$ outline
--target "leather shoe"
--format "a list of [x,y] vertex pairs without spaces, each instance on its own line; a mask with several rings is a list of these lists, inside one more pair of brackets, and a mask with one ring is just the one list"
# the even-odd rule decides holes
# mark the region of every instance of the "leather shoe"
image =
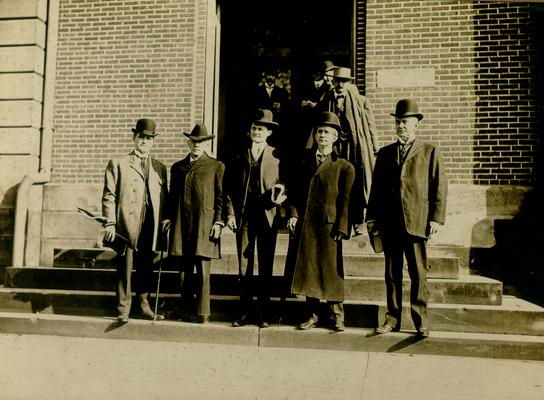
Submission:
[[298,329],[303,330],[308,330],[313,328],[317,326],[318,319],[316,317],[312,316],[306,321],[298,325]]
[[123,316],[121,315],[117,317],[117,319],[118,323],[122,323],[124,324],[129,322],[129,318],[127,316]]
[[210,317],[207,315],[196,315],[192,321],[192,322],[200,324],[206,324],[210,322]]
[[343,322],[336,322],[332,327],[332,329],[336,332],[340,332],[345,331],[345,326]]
[[428,329],[425,327],[420,327],[416,329],[416,335],[419,337],[425,338],[429,337],[430,333],[429,329]]
[[394,327],[386,323],[385,324],[379,327],[375,328],[375,333],[380,334],[387,334],[391,332],[396,331]]
[[248,316],[246,313],[239,318],[233,322],[232,321],[232,326],[235,327],[240,327],[246,325],[248,322]]

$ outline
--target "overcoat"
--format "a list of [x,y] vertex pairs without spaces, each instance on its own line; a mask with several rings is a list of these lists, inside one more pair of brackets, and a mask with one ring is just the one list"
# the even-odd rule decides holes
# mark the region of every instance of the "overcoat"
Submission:
[[[251,161],[250,150],[247,149],[235,157],[227,165],[226,179],[227,205],[228,215],[235,215],[237,226],[241,226],[241,220],[246,203],[249,186],[249,181],[251,170]],[[260,166],[260,179],[261,195],[266,216],[268,222],[271,228],[274,223],[275,219],[278,214],[278,207],[273,204],[271,200],[271,191],[274,185],[280,182],[280,161],[273,147],[265,145],[262,156]]]
[[[425,238],[429,237],[430,220],[443,224],[445,220],[447,193],[447,183],[439,150],[432,145],[416,139],[407,154],[404,162],[400,163],[398,141],[384,147],[378,152],[367,213],[366,221],[375,220],[379,231],[398,226],[398,222],[394,219],[397,215],[401,215],[407,231],[410,235]],[[394,212],[400,208],[400,212]]]
[[333,240],[334,233],[342,233],[348,238],[348,208],[350,192],[355,176],[354,167],[347,161],[338,157],[333,152],[318,168],[316,163],[315,148],[306,152],[301,162],[293,172],[295,176],[288,188],[288,217],[298,217],[293,239],[289,251],[287,270],[293,273],[291,289],[293,293],[333,301],[344,301],[344,273],[342,255],[342,244]]
[[[116,232],[127,239],[129,248],[135,248],[141,230],[144,198],[146,190],[145,181],[145,172],[141,165],[141,160],[133,151],[127,155],[110,160],[106,168],[102,200],[102,214],[108,221],[115,224]],[[153,208],[154,225],[152,250],[158,250],[160,239],[160,224],[163,218],[162,214],[167,195],[167,175],[165,165],[150,156],[148,185],[151,204]]]
[[224,224],[222,215],[223,209],[223,179],[225,167],[222,162],[210,157],[204,152],[191,167],[190,163],[190,155],[172,165],[171,170],[169,198],[167,204],[167,216],[171,223],[171,233],[170,254],[176,256],[198,256],[208,258],[220,258],[220,240],[211,240],[209,236],[213,224],[217,222]]
[[[374,155],[378,150],[377,132],[370,104],[367,98],[359,93],[355,85],[347,85],[344,107],[344,115],[350,128],[350,137],[341,134],[337,144],[341,146],[340,155],[352,163],[360,176],[360,180],[362,185],[362,193],[364,204],[367,204],[372,182],[372,178],[375,162]],[[335,107],[334,91],[331,91],[319,107],[320,110],[329,111],[338,113]]]

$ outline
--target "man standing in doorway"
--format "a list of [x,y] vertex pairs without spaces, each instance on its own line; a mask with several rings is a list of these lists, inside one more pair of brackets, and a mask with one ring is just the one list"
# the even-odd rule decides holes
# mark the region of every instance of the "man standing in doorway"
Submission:
[[[268,145],[266,141],[278,124],[272,120],[272,111],[264,109],[258,111],[252,123],[249,134],[251,145],[245,149],[227,165],[227,175],[228,215],[227,226],[236,233],[237,250],[238,254],[240,289],[240,316],[231,324],[235,327],[246,325],[249,321],[251,313],[255,313],[255,321],[260,328],[269,327],[270,315],[270,298],[276,242],[280,217],[279,207],[285,199],[280,176],[280,161],[274,148]],[[255,272],[255,250],[257,250],[258,270],[258,279],[255,286],[253,280]],[[253,295],[258,297],[257,309],[252,310]]]
[[162,218],[162,213],[167,194],[167,181],[166,166],[148,154],[156,137],[154,120],[148,119],[140,119],[132,130],[133,134],[134,149],[127,155],[110,160],[105,171],[105,179],[102,200],[102,213],[106,219],[104,240],[112,243],[118,253],[117,262],[117,283],[116,287],[118,320],[123,323],[128,322],[131,305],[131,271],[136,267],[135,282],[135,290],[140,303],[141,315],[147,319],[154,319],[154,314],[149,305],[148,296],[153,284],[153,264],[154,252],[163,249],[159,246],[161,233],[159,228]]
[[367,213],[367,229],[372,234],[378,234],[381,238],[385,256],[385,278],[387,294],[387,311],[384,324],[376,329],[376,333],[383,334],[399,330],[401,325],[403,265],[405,255],[411,282],[410,300],[411,304],[411,316],[418,335],[427,338],[429,332],[426,322],[426,315],[428,295],[426,282],[427,266],[426,244],[429,237],[437,232],[440,226],[445,222],[447,185],[440,153],[437,148],[416,138],[416,132],[423,115],[419,112],[416,102],[411,99],[402,99],[397,103],[394,115],[398,141],[382,148],[378,153]]

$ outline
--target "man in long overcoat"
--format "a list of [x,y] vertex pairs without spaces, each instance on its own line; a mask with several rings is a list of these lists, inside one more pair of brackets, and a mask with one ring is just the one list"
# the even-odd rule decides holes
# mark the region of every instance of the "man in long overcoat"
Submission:
[[317,109],[334,112],[339,118],[342,129],[340,137],[335,146],[339,155],[347,160],[355,167],[356,175],[351,195],[350,214],[350,221],[353,225],[356,234],[363,233],[364,214],[370,191],[375,160],[375,154],[378,150],[377,132],[373,115],[368,98],[360,94],[357,88],[352,82],[351,69],[342,67],[335,67],[333,74],[333,80],[334,90],[330,91]]
[[[278,208],[286,196],[281,194],[283,186],[280,182],[280,161],[274,148],[267,144],[266,140],[278,125],[272,118],[272,111],[259,109],[249,131],[251,145],[239,153],[231,162],[227,163],[226,186],[228,213],[227,226],[236,232],[240,286],[240,315],[233,323],[234,328],[247,324],[252,312],[252,301],[255,294],[258,298],[258,305],[255,314],[257,324],[262,328],[269,327],[270,312],[269,308],[274,258],[280,213]],[[253,280],[255,273],[255,251],[257,247],[258,279],[255,288]],[[277,199],[276,191],[282,196]]]
[[210,277],[211,259],[220,259],[220,236],[224,223],[222,215],[223,211],[223,179],[225,168],[223,163],[209,156],[207,151],[210,141],[215,135],[209,134],[204,124],[196,124],[191,133],[184,133],[188,138],[190,153],[183,159],[173,164],[171,168],[170,189],[167,205],[167,220],[163,229],[170,227],[170,255],[179,262],[182,318],[199,323],[207,323],[210,318]]
[[447,183],[439,150],[433,145],[423,142],[416,138],[416,131],[423,116],[418,110],[417,103],[411,99],[402,99],[397,104],[394,114],[398,141],[382,148],[378,153],[367,213],[367,226],[370,233],[381,237],[385,258],[385,278],[387,294],[387,311],[384,324],[376,329],[377,333],[383,334],[399,330],[401,323],[403,268],[403,256],[406,257],[411,283],[411,315],[418,335],[425,337],[430,333],[426,325],[427,291],[426,281],[427,267],[426,242],[430,235],[434,234],[445,221],[447,189]]
[[161,249],[160,227],[163,209],[167,194],[167,177],[165,165],[150,156],[149,152],[156,136],[154,120],[140,119],[132,130],[133,134],[134,149],[127,155],[110,160],[106,168],[102,200],[102,212],[107,221],[105,225],[105,241],[118,252],[117,261],[117,283],[116,287],[118,320],[123,323],[128,322],[131,305],[131,271],[136,265],[135,290],[140,303],[141,313],[144,318],[153,319],[154,315],[148,303],[148,295],[153,285],[153,264],[154,252]]
[[314,132],[316,147],[306,151],[293,173],[293,178],[287,180],[288,228],[293,234],[289,250],[287,270],[293,270],[291,290],[294,294],[306,295],[310,317],[298,327],[305,330],[315,327],[318,321],[318,308],[320,300],[327,300],[330,324],[335,331],[344,331],[344,313],[343,309],[344,291],[344,275],[341,240],[349,238],[348,209],[351,188],[355,177],[354,167],[347,161],[337,156],[333,151],[333,143],[338,139],[338,133],[341,129],[337,116],[333,113],[325,111],[318,115]]

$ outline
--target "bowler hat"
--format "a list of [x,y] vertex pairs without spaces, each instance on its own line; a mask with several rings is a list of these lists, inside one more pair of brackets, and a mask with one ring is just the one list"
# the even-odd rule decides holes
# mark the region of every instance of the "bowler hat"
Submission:
[[335,67],[333,77],[337,79],[342,79],[351,80],[355,78],[351,75],[351,70],[350,68],[342,67]]
[[334,69],[337,68],[330,60],[324,60],[319,64],[317,70],[316,68],[316,72],[318,72],[325,73]]
[[389,114],[397,118],[412,117],[417,117],[419,121],[424,118],[423,114],[419,113],[418,106],[415,100],[408,98],[406,99],[402,99],[397,102],[396,106],[395,113]]
[[150,119],[142,118],[144,119],[141,119],[137,120],[136,127],[131,129],[134,134],[140,134],[154,137],[158,135],[155,133],[156,125],[154,121]]
[[278,127],[279,125],[278,123],[273,121],[273,112],[267,109],[258,109],[256,113],[255,120],[254,118],[253,123],[272,127]]
[[190,133],[185,133],[183,134],[191,140],[197,142],[202,141],[209,140],[215,137],[215,135],[213,134],[209,135],[207,129],[204,124],[200,123],[196,123],[196,124]]
[[315,121],[314,126],[318,127],[319,126],[329,126],[334,127],[340,134],[342,131],[340,123],[338,116],[335,113],[327,111],[322,111],[322,112],[318,114]]

